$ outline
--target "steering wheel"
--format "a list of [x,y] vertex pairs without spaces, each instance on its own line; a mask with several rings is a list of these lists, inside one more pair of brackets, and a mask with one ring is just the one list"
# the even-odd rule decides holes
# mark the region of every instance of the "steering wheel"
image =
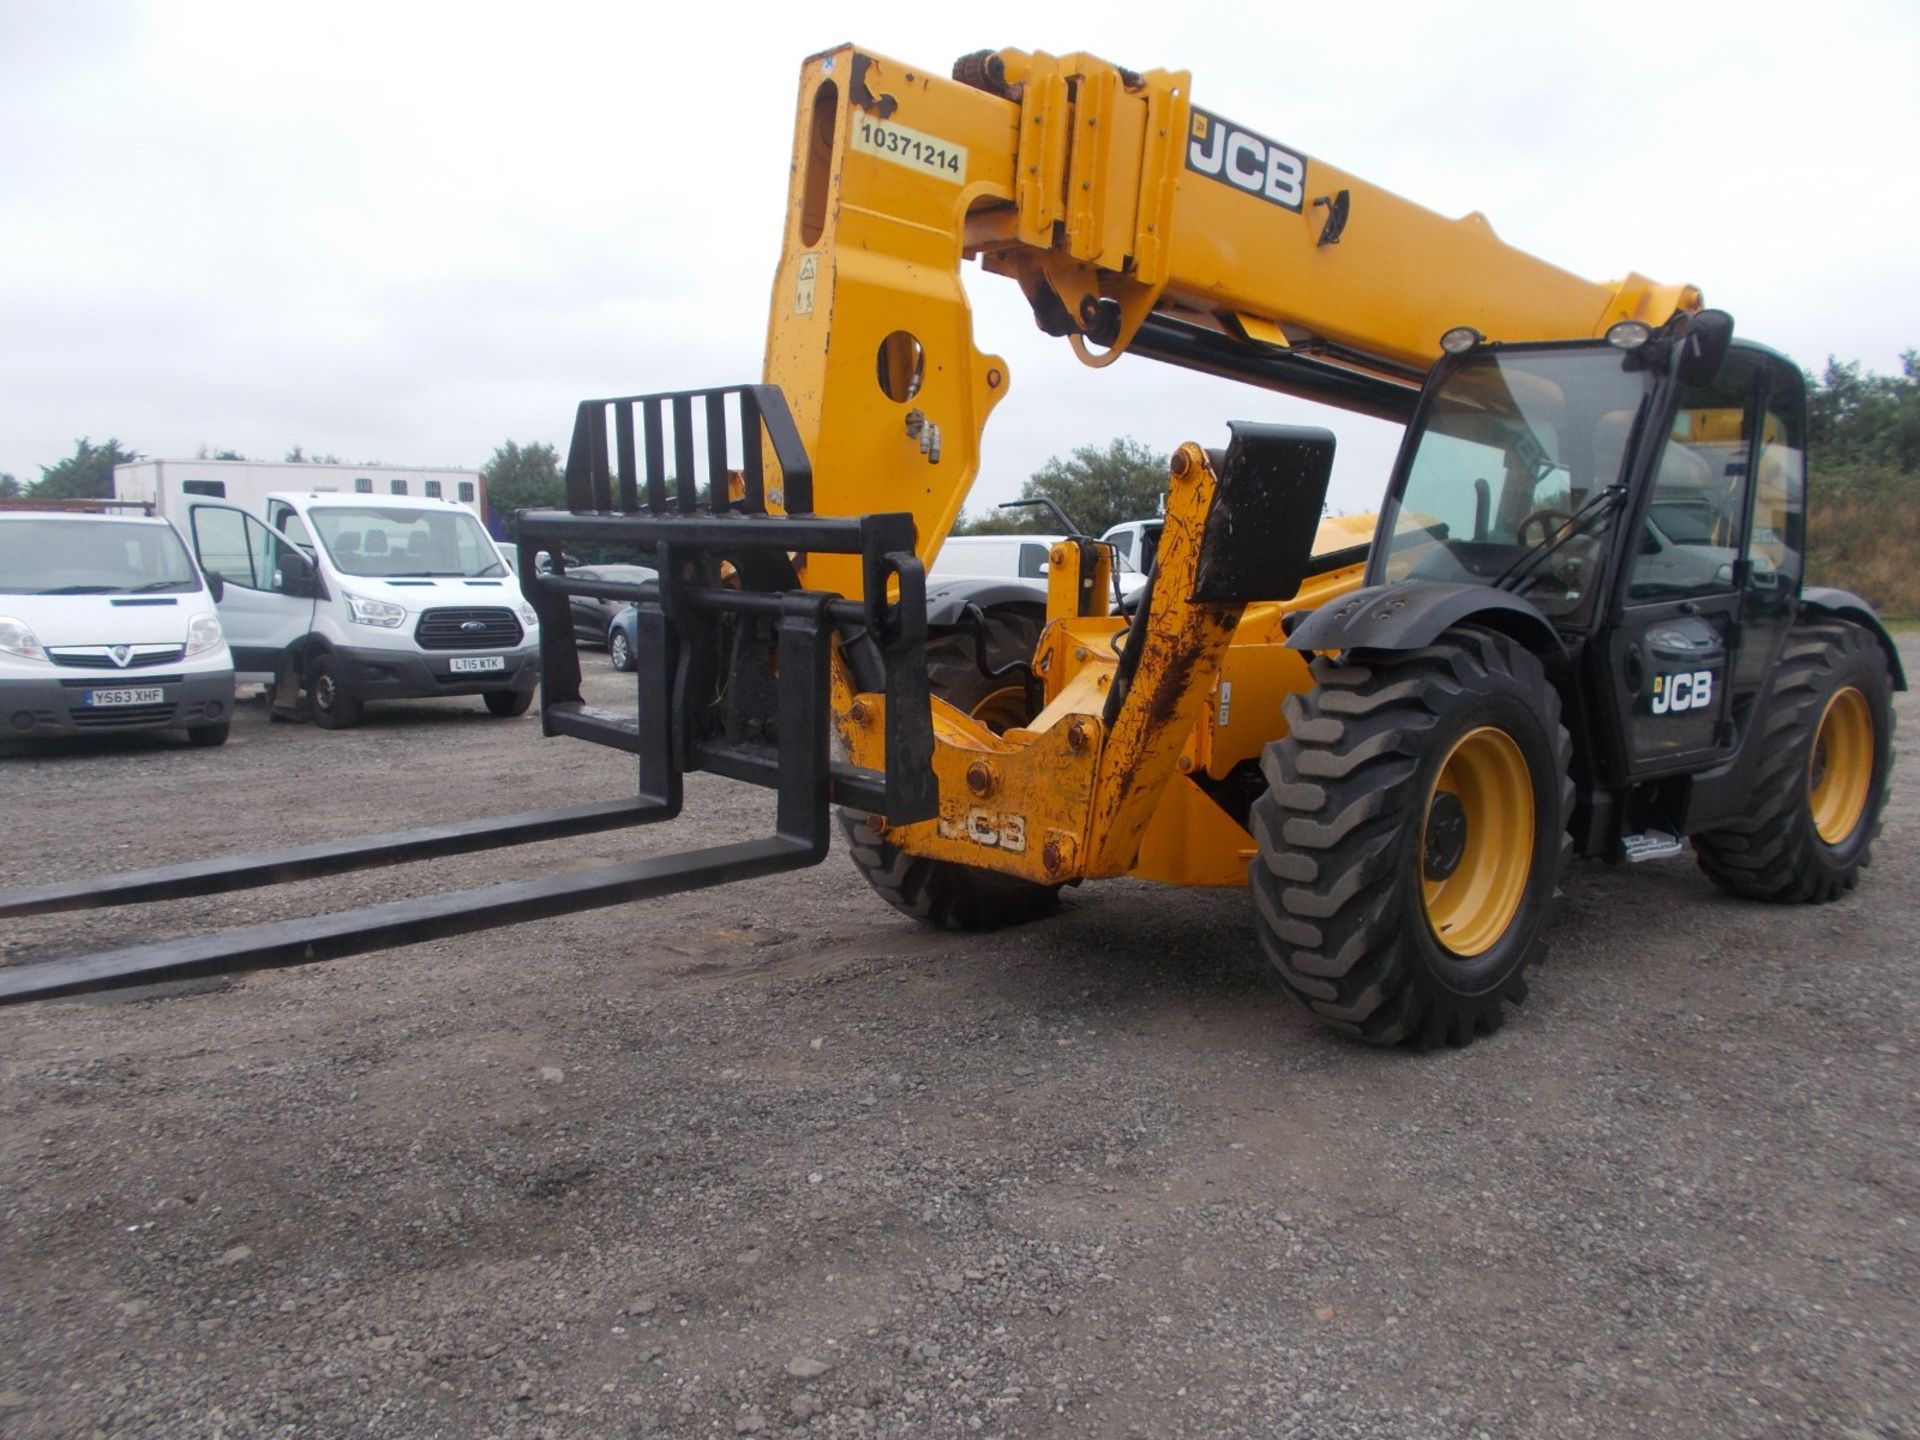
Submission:
[[1529,529],[1537,525],[1540,529],[1539,540],[1530,544],[1546,545],[1561,528],[1571,523],[1575,517],[1571,512],[1557,509],[1541,509],[1533,512],[1520,521],[1515,530],[1516,540],[1523,545],[1529,545]]

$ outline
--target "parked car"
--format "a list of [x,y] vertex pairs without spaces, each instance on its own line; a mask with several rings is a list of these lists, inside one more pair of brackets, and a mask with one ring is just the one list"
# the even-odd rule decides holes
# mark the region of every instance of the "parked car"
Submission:
[[23,512],[0,515],[0,737],[52,736],[134,730],[182,730],[194,746],[220,746],[229,736],[236,670],[215,609],[220,587],[197,569],[180,535],[167,520],[134,516]]
[[[615,620],[628,605],[627,601],[574,595],[569,597],[575,635],[579,641],[613,649],[612,632]],[[569,577],[585,579],[602,579],[637,585],[656,578],[658,573],[650,567],[631,564],[613,563],[567,567]],[[629,670],[630,664],[616,667]]]

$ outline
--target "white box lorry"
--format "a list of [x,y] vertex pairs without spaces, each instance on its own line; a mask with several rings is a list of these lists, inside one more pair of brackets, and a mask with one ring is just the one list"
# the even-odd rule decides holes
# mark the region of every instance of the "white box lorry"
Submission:
[[151,513],[179,520],[188,501],[212,499],[225,501],[264,518],[266,497],[282,492],[438,499],[465,506],[486,523],[486,483],[479,471],[443,468],[340,465],[330,463],[147,459],[114,467],[115,500],[147,505]]

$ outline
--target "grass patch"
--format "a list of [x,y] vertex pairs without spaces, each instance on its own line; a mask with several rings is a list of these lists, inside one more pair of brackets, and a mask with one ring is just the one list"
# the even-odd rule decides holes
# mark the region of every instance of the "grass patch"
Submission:
[[[1815,493],[1808,518],[1807,584],[1841,587],[1863,596],[1883,615],[1920,618],[1920,510],[1900,496],[1856,491]],[[1920,624],[1911,618],[1904,624]]]

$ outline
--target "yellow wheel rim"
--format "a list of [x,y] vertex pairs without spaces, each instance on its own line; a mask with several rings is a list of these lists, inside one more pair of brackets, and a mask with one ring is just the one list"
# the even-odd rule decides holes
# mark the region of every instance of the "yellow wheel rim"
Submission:
[[1504,730],[1484,726],[1463,736],[1446,756],[1427,800],[1422,838],[1423,898],[1426,917],[1435,939],[1450,953],[1467,959],[1486,952],[1506,933],[1525,896],[1536,842],[1532,779],[1520,748]]
[[1874,732],[1872,714],[1864,694],[1855,687],[1844,687],[1831,696],[1821,720],[1810,759],[1808,783],[1812,818],[1820,839],[1829,846],[1841,844],[1855,832],[1866,811],[1871,791],[1874,762]]

